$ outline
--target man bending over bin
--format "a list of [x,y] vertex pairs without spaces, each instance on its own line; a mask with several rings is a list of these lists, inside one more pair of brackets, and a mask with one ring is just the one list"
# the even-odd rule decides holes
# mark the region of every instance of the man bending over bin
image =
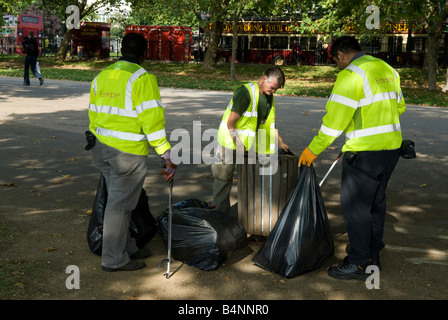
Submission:
[[259,154],[270,155],[276,153],[278,146],[288,152],[288,147],[278,133],[275,126],[275,106],[274,93],[285,85],[285,76],[280,67],[271,67],[266,69],[261,79],[257,82],[249,82],[236,89],[231,100],[226,109],[219,127],[217,138],[218,146],[215,156],[215,161],[211,167],[214,180],[213,185],[213,203],[218,210],[228,214],[230,210],[230,193],[232,185],[235,166],[239,161],[239,157],[252,150]]

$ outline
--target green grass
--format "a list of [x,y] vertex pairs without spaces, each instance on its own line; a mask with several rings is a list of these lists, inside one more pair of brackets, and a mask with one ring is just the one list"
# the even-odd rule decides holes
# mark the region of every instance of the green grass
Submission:
[[[7,300],[22,299],[31,293],[43,288],[41,287],[46,284],[38,282],[39,276],[45,266],[44,261],[27,261],[20,258],[1,255],[0,262],[0,300]],[[5,252],[6,246],[12,246],[14,239],[14,229],[10,226],[2,219],[0,217],[0,243],[4,248],[0,248],[0,252]]]
[[[151,62],[142,64],[146,69],[157,76],[160,87],[170,87],[209,90],[221,90],[232,91],[240,84],[250,81],[257,81],[268,65],[236,64],[236,81],[230,81],[230,64],[218,65],[215,69],[204,71],[201,64],[184,64]],[[338,68],[331,66],[288,66],[283,67],[287,79],[285,87],[276,93],[283,95],[296,96],[310,96],[327,98],[330,94],[338,72]],[[407,104],[438,106],[448,106],[448,94],[442,92],[446,79],[446,70],[441,70],[438,76],[438,84],[439,90],[435,92],[429,92],[419,69],[415,68],[402,68],[397,70],[401,76],[403,93]],[[54,57],[40,57],[39,60],[43,75],[48,79],[83,81],[89,82],[104,68],[114,62],[113,60],[71,60],[55,66]],[[0,75],[4,76],[23,77],[24,56],[18,56],[0,55]]]
[[45,263],[42,261],[34,261],[24,262],[19,259],[14,260],[2,259],[0,262],[0,300],[21,300],[36,292],[40,292],[39,287],[44,287],[46,283],[38,283],[36,279],[39,279],[42,271],[45,267]]

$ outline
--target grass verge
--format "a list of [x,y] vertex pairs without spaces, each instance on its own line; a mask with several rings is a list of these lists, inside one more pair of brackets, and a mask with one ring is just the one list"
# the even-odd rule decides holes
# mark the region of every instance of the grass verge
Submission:
[[39,283],[39,279],[43,269],[46,267],[44,261],[27,261],[20,258],[5,256],[3,253],[6,252],[6,246],[13,246],[14,236],[14,229],[7,224],[6,221],[0,218],[0,243],[3,248],[0,248],[0,252],[2,252],[2,257],[0,259],[0,300],[20,300],[25,298],[31,294],[38,291],[45,286],[45,283]]
[[[258,80],[268,65],[236,64],[236,81],[230,81],[230,64],[218,65],[215,69],[204,71],[201,64],[185,64],[146,62],[143,67],[157,76],[160,87],[169,87],[223,91],[233,91],[237,86],[246,82]],[[287,79],[285,87],[277,92],[281,95],[318,97],[327,98],[330,94],[339,70],[333,66],[284,66],[283,70]],[[428,91],[419,68],[401,68],[396,70],[400,73],[403,92],[407,104],[430,106],[448,106],[448,93],[441,92],[446,80],[446,70],[440,70],[437,80],[439,90],[435,92]],[[82,81],[89,82],[104,68],[115,61],[109,60],[94,61],[90,60],[74,60],[65,62],[61,65],[55,65],[53,57],[39,57],[42,73],[46,79],[52,79]],[[23,77],[24,56],[16,56],[0,55],[0,75],[4,76]]]

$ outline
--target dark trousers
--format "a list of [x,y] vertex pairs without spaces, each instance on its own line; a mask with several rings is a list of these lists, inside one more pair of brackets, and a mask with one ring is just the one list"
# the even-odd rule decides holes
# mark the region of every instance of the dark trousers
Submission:
[[24,85],[30,85],[29,72],[30,67],[32,72],[35,76],[35,77],[39,79],[42,78],[42,74],[41,76],[40,71],[36,66],[37,66],[37,57],[35,56],[29,56],[27,55],[25,59],[24,79]]
[[386,190],[389,179],[399,159],[399,153],[395,150],[389,151],[374,151],[360,152],[356,154],[349,153],[345,153],[343,159],[343,163],[341,189],[341,207],[350,243],[350,249],[348,255],[349,262],[361,266],[367,266],[369,263],[369,258],[376,258],[384,245],[382,240],[383,236],[386,213]]

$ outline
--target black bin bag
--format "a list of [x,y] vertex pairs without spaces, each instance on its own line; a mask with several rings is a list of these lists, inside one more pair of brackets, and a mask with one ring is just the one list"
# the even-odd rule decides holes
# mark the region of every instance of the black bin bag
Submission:
[[273,229],[260,250],[252,259],[256,265],[279,274],[287,278],[291,278],[321,267],[326,260],[334,254],[334,241],[329,226],[328,218],[313,166],[309,166],[302,166],[298,182],[289,197]]
[[[142,188],[137,206],[133,211],[129,228],[131,237],[135,238],[137,247],[142,248],[154,237],[157,232],[156,222],[150,211],[146,191]],[[98,185],[91,217],[89,223],[87,233],[87,240],[90,250],[97,255],[101,255],[102,249],[103,228],[104,220],[104,215],[107,203],[107,198],[108,194],[105,179],[103,175],[101,175]]]
[[[194,198],[189,199],[173,204],[172,211],[171,250],[172,257],[188,265],[203,270],[208,271],[217,269],[229,256],[232,252],[243,244],[247,237],[246,232],[236,219],[222,212],[209,207],[206,202]],[[168,243],[168,236],[169,208],[167,208],[156,219],[158,227],[158,231],[166,246]]]

